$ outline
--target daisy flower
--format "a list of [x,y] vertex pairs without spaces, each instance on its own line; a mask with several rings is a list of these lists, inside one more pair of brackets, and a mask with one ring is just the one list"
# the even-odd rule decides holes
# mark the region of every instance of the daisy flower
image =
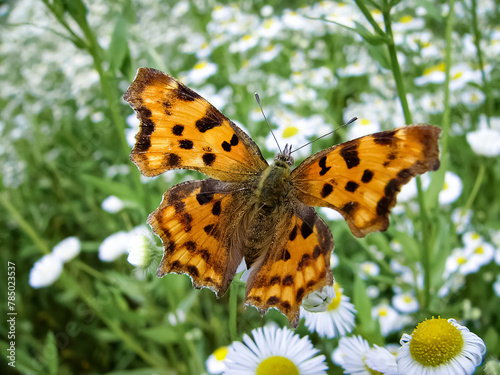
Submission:
[[417,86],[421,86],[425,85],[429,83],[435,83],[439,84],[445,82],[445,65],[446,64],[442,63],[435,66],[425,69],[423,75],[415,79],[415,83]]
[[110,213],[116,213],[122,210],[125,206],[124,202],[119,198],[113,195],[111,195],[104,200],[101,205],[103,209],[104,210]]
[[500,296],[500,275],[498,275],[496,280],[494,284],[493,283],[493,288],[495,293],[499,298]]
[[392,299],[392,303],[397,310],[404,313],[412,313],[417,312],[419,308],[419,304],[417,300],[413,294],[409,293],[396,294]]
[[342,337],[339,341],[338,348],[332,353],[332,361],[343,368],[346,374],[370,375],[370,372],[365,362],[366,354],[371,350],[368,342],[360,336],[353,336],[351,337]]
[[63,261],[59,257],[52,253],[44,256],[35,263],[32,268],[29,275],[29,282],[30,286],[36,289],[48,286],[54,283],[58,279],[62,272],[63,268]]
[[397,371],[396,356],[387,349],[376,345],[364,356],[366,357],[365,361],[368,367],[372,370],[375,370],[369,373],[372,374],[376,372],[386,375],[396,375]]
[[[332,338],[346,335],[351,332],[355,324],[355,316],[356,310],[353,304],[349,302],[349,297],[343,295],[343,291],[339,284],[335,283],[333,287],[328,286],[319,291],[314,292],[310,294],[305,298],[301,307],[301,315],[305,320],[305,324],[308,328],[310,332],[316,332],[322,337]],[[324,306],[326,310],[318,310],[318,303],[321,300],[329,303],[319,304],[319,306]]]
[[486,127],[479,128],[480,129],[467,133],[466,137],[467,141],[474,152],[478,155],[489,157],[495,157],[500,155],[500,142],[497,140],[500,139],[500,131]]
[[127,261],[131,264],[139,268],[147,268],[151,263],[152,258],[154,254],[154,241],[150,233],[141,233],[131,237],[128,247],[128,253]]
[[245,334],[243,337],[243,343],[239,342],[234,342],[231,346],[226,358],[226,369],[224,374],[255,375],[265,374],[282,375],[294,374],[301,375],[326,375],[327,366],[325,362],[325,356],[321,355],[317,356],[318,350],[314,348],[308,337],[301,338],[286,327],[280,328],[273,326],[266,326],[264,327],[252,330],[253,339],[249,336]]
[[407,320],[405,316],[401,315],[394,309],[390,306],[385,304],[381,304],[372,308],[371,316],[374,320],[378,320],[380,327],[381,334],[385,337],[389,335],[389,333],[400,330],[404,325]]
[[376,263],[370,261],[366,261],[360,264],[360,272],[359,276],[364,280],[365,280],[370,276],[378,276],[380,272],[380,268],[379,267]]
[[76,237],[68,237],[56,245],[52,250],[52,254],[58,258],[64,263],[68,262],[80,253],[81,248],[81,244],[80,240]]
[[402,346],[398,351],[397,360],[398,373],[410,375],[417,374],[461,374],[465,375],[474,373],[476,367],[480,365],[483,357],[486,352],[486,347],[482,339],[470,332],[468,328],[459,324],[453,319],[432,319],[419,323],[411,335],[403,334],[400,342]]
[[460,196],[462,192],[463,185],[461,180],[459,176],[452,172],[446,170],[445,174],[445,178],[443,188],[439,194],[439,203],[443,205],[449,204],[455,202]]
[[195,65],[192,70],[187,73],[185,81],[188,83],[196,85],[204,82],[208,78],[215,74],[217,70],[217,65],[213,63],[206,60],[202,60]]
[[229,351],[228,347],[224,346],[216,349],[208,358],[205,363],[207,369],[210,374],[221,374],[226,369],[225,362],[226,357]]

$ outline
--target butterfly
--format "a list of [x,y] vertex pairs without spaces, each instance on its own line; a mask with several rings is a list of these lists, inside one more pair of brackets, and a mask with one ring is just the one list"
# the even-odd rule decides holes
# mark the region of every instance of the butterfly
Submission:
[[270,308],[276,308],[287,317],[292,327],[297,327],[301,302],[306,295],[334,282],[329,262],[334,242],[328,225],[317,215],[313,206],[328,207],[341,213],[353,234],[360,238],[371,232],[386,230],[389,224],[388,215],[402,186],[414,176],[440,168],[438,142],[440,129],[430,125],[413,125],[373,134],[330,147],[307,158],[294,170],[290,145],[276,155],[271,165],[267,163],[254,141],[239,127],[198,94],[171,76],[150,68],[141,68],[123,97],[137,113],[141,125],[130,157],[144,176],[152,177],[173,169],[191,169],[207,175],[208,179],[183,182],[172,187],[164,194],[161,204],[148,218],[148,223],[163,242],[164,254],[157,272],[159,278],[170,272],[188,274],[195,288],[208,287],[219,297],[225,294],[242,259],[251,271],[246,284],[245,304],[254,306],[264,313]]

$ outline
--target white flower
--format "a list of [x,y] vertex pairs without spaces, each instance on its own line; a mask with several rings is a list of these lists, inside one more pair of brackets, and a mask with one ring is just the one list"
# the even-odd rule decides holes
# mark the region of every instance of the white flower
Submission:
[[231,346],[225,362],[226,368],[224,374],[231,375],[235,374],[244,375],[266,374],[281,375],[295,374],[306,375],[326,375],[327,368],[324,355],[315,356],[320,351],[315,349],[307,336],[302,338],[285,327],[280,329],[275,326],[264,326],[264,327],[252,330],[253,341],[246,333],[243,337],[243,343],[239,342],[234,342]]
[[448,374],[466,375],[473,374],[477,366],[481,364],[483,356],[486,352],[486,347],[482,339],[473,333],[466,327],[459,324],[453,319],[432,319],[419,323],[411,335],[403,334],[400,342],[402,346],[398,351],[397,360],[398,374],[414,375],[425,374],[431,375]]
[[374,285],[369,285],[366,289],[366,293],[369,298],[374,299],[378,297],[380,293],[380,291],[378,287]]
[[52,253],[64,263],[68,262],[80,253],[81,248],[81,244],[80,240],[76,237],[68,237],[59,243],[53,248]]
[[424,19],[420,18],[414,18],[408,15],[401,17],[398,21],[393,23],[393,30],[396,32],[400,32],[412,30],[418,30],[422,29],[425,25],[425,23]]
[[263,62],[267,62],[271,61],[278,56],[281,51],[282,51],[283,47],[281,44],[270,44],[266,46],[265,46],[262,51],[258,56],[259,60]]
[[396,356],[387,349],[376,345],[366,353],[366,358],[365,362],[370,369],[377,371],[382,374],[387,375],[396,375],[397,371]]
[[334,221],[338,221],[343,220],[343,216],[337,211],[336,210],[324,207],[323,207],[319,209],[322,215],[323,215],[329,220]]
[[202,60],[195,65],[192,70],[189,71],[186,76],[186,82],[196,85],[205,82],[205,80],[215,74],[217,70],[217,65],[213,63],[206,60]]
[[365,280],[370,276],[376,276],[379,274],[380,270],[379,266],[375,263],[370,261],[366,261],[360,264],[360,277]]
[[110,213],[116,213],[122,210],[125,206],[124,202],[116,196],[113,195],[108,197],[102,202],[102,209]]
[[456,231],[458,234],[462,234],[467,228],[470,225],[473,213],[471,209],[468,210],[464,212],[464,208],[455,208],[457,209],[453,210],[451,218],[456,227]]
[[333,352],[332,357],[333,362],[340,366],[344,369],[344,373],[349,374],[366,375],[370,375],[370,373],[365,362],[366,354],[370,351],[370,347],[367,341],[360,336],[354,336],[350,337],[342,337],[339,341],[338,348]]
[[463,185],[461,179],[454,173],[446,170],[443,188],[439,194],[439,204],[444,205],[449,204],[455,202],[460,196],[462,191]]
[[229,350],[227,346],[223,346],[216,349],[208,358],[205,363],[207,369],[210,374],[221,374],[226,368],[225,364],[225,360]]
[[443,83],[446,77],[445,72],[445,65],[446,64],[442,63],[435,66],[433,66],[424,70],[423,76],[415,78],[415,85],[420,86],[425,85],[429,83]]
[[63,268],[63,261],[59,257],[52,253],[44,256],[35,263],[30,271],[29,278],[29,282],[30,286],[36,289],[48,286],[54,283],[58,279],[62,272]]
[[332,268],[332,269],[337,267],[339,263],[339,259],[337,255],[332,251],[330,259],[330,268]]
[[98,252],[99,252],[99,259],[103,261],[112,261],[116,259],[121,255],[126,253],[129,245],[130,237],[129,233],[124,231],[120,231],[109,236],[100,244]]
[[478,233],[474,231],[469,231],[463,234],[463,241],[466,247],[475,247],[480,245],[484,242],[484,238]]
[[[343,295],[343,291],[337,282],[333,287],[324,287],[321,291],[313,292],[306,297],[301,307],[301,316],[305,318],[305,324],[308,328],[310,332],[317,332],[319,336],[329,338],[345,336],[346,334],[351,332],[355,324],[355,316],[356,310],[348,297]],[[330,303],[325,303],[326,311],[319,309],[316,304],[310,303],[310,300],[319,296],[319,300],[328,301]],[[324,307],[320,303],[319,306]]]
[[460,63],[451,67],[450,72],[450,90],[458,90],[464,88],[469,82],[473,82],[479,84],[480,84],[481,80],[481,72],[477,70],[477,71],[472,70],[469,65],[464,63]]
[[378,132],[381,130],[380,123],[372,119],[361,117],[352,124],[348,126],[348,139],[353,139]]
[[500,155],[500,130],[490,129],[486,127],[483,127],[477,130],[467,133],[466,136],[467,141],[474,152],[478,155],[490,157],[495,157]]
[[495,249],[490,243],[484,242],[479,245],[474,247],[466,248],[466,252],[470,257],[472,262],[476,264],[480,267],[489,263],[493,260],[495,253]]
[[145,268],[149,266],[152,256],[154,252],[153,248],[154,246],[153,240],[150,234],[138,234],[131,238],[127,249],[129,254],[127,258],[128,262],[133,265],[140,268]]
[[393,296],[392,301],[393,306],[398,310],[403,313],[410,313],[417,312],[419,308],[419,304],[417,300],[413,294],[409,293],[396,294],[398,295]]
[[254,47],[258,44],[259,40],[254,34],[248,34],[244,36],[239,40],[230,44],[229,49],[230,53],[240,53],[248,50]]
[[479,89],[475,88],[469,88],[469,89],[462,93],[461,98],[463,103],[471,109],[474,109],[478,107],[484,102],[486,97],[484,93],[484,92]]
[[381,334],[385,337],[390,333],[394,331],[397,331],[403,327],[405,323],[405,319],[390,306],[385,304],[381,304],[372,308],[372,318],[378,320],[380,325]]
[[493,288],[495,293],[499,298],[500,296],[500,274],[499,274],[494,284],[493,283]]

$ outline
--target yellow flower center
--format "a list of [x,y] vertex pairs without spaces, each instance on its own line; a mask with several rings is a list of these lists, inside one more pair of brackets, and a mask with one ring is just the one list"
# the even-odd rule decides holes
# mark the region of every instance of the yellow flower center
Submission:
[[362,120],[361,118],[360,124],[363,125],[369,125],[371,123],[370,120],[363,118]]
[[228,353],[228,351],[227,347],[219,347],[219,348],[215,350],[213,354],[217,360],[218,361],[223,361]]
[[411,16],[407,15],[408,16],[403,16],[400,20],[401,23],[408,23],[412,21],[414,19]]
[[428,75],[434,72],[439,71],[444,72],[445,70],[445,65],[444,63],[440,63],[440,64],[434,66],[426,69],[424,71],[424,75]]
[[472,239],[474,240],[478,240],[480,237],[481,236],[477,233],[473,233],[471,236]]
[[375,9],[370,12],[373,16],[378,16],[382,14],[382,12],[377,9]]
[[412,339],[410,342],[410,352],[413,358],[424,366],[436,367],[446,363],[457,356],[461,351],[465,342],[460,331],[445,319],[433,319],[427,320],[418,324],[412,334]]
[[453,79],[457,79],[460,78],[463,74],[463,72],[458,72],[454,74]]
[[474,251],[477,254],[484,254],[484,247],[482,246],[477,247]]
[[251,40],[252,36],[248,34],[249,35],[245,35],[243,38],[244,41],[248,41]]
[[480,99],[479,98],[476,94],[472,94],[471,96],[471,100],[472,102],[476,102]]
[[199,70],[200,70],[206,67],[209,64],[205,61],[204,61],[197,63],[194,67],[194,69]]
[[466,263],[467,261],[467,259],[463,256],[459,256],[457,259],[457,263],[460,265],[462,265]]
[[387,316],[388,314],[388,312],[386,308],[380,308],[378,312],[378,315],[381,317]]
[[335,292],[335,296],[330,304],[328,305],[327,310],[330,311],[337,309],[341,301],[342,297],[342,292],[339,284],[335,282],[334,286]]
[[413,298],[411,296],[407,296],[407,295],[403,297],[403,301],[408,304],[412,302]]
[[297,367],[292,361],[287,358],[280,356],[272,356],[263,360],[258,366],[256,371],[256,375],[300,375]]
[[287,138],[291,137],[295,135],[299,132],[299,129],[297,127],[293,126],[288,126],[283,132],[282,136],[283,138]]
[[269,19],[264,22],[264,27],[267,29],[271,28],[274,22],[272,19]]
[[275,45],[271,44],[269,45],[265,47],[264,46],[264,51],[267,52],[268,52],[272,51],[275,47]]
[[444,181],[443,190],[447,190],[449,187],[448,183],[446,181],[445,183]]

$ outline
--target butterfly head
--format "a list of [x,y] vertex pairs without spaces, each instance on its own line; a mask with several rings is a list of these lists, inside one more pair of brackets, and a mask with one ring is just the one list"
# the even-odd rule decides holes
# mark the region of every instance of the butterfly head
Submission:
[[294,160],[291,156],[291,152],[292,146],[287,144],[286,143],[285,147],[282,152],[280,152],[275,156],[274,160],[275,162],[279,162],[280,161],[286,163],[289,167],[293,166],[294,162]]

